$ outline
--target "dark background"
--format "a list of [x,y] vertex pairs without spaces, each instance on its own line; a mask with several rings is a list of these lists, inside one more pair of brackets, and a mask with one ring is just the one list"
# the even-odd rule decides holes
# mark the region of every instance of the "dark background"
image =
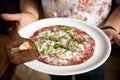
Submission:
[[[0,14],[5,13],[16,13],[20,12],[19,5],[19,0],[0,0]],[[10,26],[14,26],[15,22],[13,22],[2,20],[0,17],[0,34],[8,35],[7,28]]]

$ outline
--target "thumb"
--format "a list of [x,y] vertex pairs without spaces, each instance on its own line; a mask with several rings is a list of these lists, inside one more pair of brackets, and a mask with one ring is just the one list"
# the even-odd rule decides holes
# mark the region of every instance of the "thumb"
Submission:
[[116,34],[113,38],[116,44],[120,47],[120,35],[118,34]]
[[20,13],[14,14],[9,14],[3,13],[5,14],[1,14],[1,18],[5,20],[12,21],[19,21],[20,20],[20,16],[21,14]]

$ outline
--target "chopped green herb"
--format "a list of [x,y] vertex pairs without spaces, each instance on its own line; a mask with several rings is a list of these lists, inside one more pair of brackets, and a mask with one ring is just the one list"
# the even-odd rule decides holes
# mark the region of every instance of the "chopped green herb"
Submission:
[[72,29],[72,27],[68,26],[64,29],[67,31],[71,31]]
[[49,47],[48,45],[48,48],[44,50],[44,55],[47,55],[53,51],[54,47],[50,45]]
[[48,39],[48,33],[47,31],[43,37],[44,39]]
[[79,40],[83,42],[88,42],[88,39],[84,37],[79,38]]
[[75,34],[71,33],[72,32],[67,32],[69,36],[73,39],[75,39]]
[[38,43],[36,47],[39,48],[41,48],[43,46],[44,42],[39,42],[41,43]]
[[61,44],[55,44],[54,47],[55,49],[61,46]]
[[48,39],[51,40],[55,40],[55,37],[53,36],[49,36]]
[[68,44],[68,48],[71,52],[72,49],[73,44],[74,45],[72,40],[70,40]]

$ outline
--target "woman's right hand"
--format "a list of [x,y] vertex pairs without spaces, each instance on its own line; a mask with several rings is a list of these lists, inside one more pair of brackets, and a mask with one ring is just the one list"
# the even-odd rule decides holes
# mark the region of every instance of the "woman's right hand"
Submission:
[[16,21],[17,25],[16,23],[18,30],[19,30],[28,24],[33,22],[39,19],[37,18],[31,13],[26,12],[24,13],[8,14],[6,13],[1,14],[1,18],[8,21]]

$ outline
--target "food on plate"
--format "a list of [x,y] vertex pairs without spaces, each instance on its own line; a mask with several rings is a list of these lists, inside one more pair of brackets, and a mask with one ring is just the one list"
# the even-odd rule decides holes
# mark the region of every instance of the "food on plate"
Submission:
[[63,25],[54,25],[52,26],[47,26],[43,28],[40,29],[33,34],[30,38],[30,40],[32,40],[38,49],[38,50],[40,54],[39,58],[37,59],[41,62],[52,65],[57,66],[67,66],[80,64],[88,60],[93,56],[95,47],[95,42],[93,38],[87,33],[86,32],[75,27]]

